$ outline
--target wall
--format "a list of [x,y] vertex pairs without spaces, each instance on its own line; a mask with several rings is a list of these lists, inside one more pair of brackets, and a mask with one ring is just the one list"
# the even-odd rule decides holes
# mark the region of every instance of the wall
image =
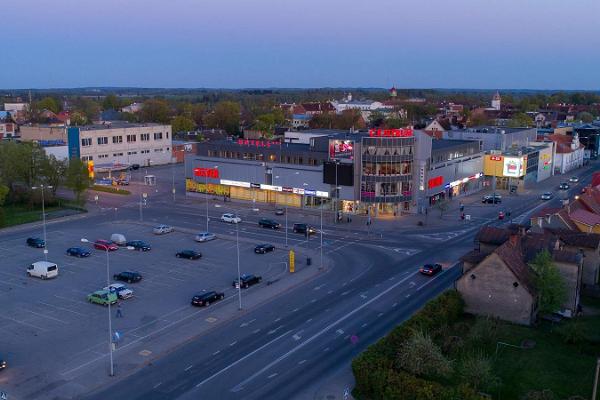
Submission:
[[554,263],[558,269],[565,283],[567,291],[567,299],[563,304],[563,310],[566,314],[565,315],[569,317],[575,315],[579,301],[579,294],[581,275],[581,266],[569,263],[554,261]]
[[[551,143],[546,147],[539,146],[539,156],[537,174],[537,182],[542,181],[552,176],[553,168],[553,143]],[[546,162],[550,164],[544,165]]]
[[34,126],[22,125],[20,128],[20,132],[21,140],[26,141],[51,140],[61,140],[67,143],[67,137],[66,132],[64,126],[56,127],[46,127]]
[[68,159],[68,146],[64,145],[66,146],[55,146],[43,147],[43,148],[45,152],[48,156],[52,155],[53,156],[58,160],[64,160]]
[[527,129],[516,131],[512,131],[508,129],[504,130],[506,133],[502,134],[502,128],[495,132],[493,127],[489,127],[489,132],[477,132],[468,130],[459,130],[447,131],[443,133],[443,139],[477,140],[481,140],[483,143],[483,151],[497,150],[508,151],[512,145],[521,146],[527,146],[538,139],[536,129]]
[[[600,248],[593,249],[589,248],[583,248],[584,253],[582,273],[582,283],[585,285],[594,285],[598,283],[598,277],[600,266]],[[579,247],[569,246],[565,246],[565,249],[570,251],[577,252],[581,249]]]

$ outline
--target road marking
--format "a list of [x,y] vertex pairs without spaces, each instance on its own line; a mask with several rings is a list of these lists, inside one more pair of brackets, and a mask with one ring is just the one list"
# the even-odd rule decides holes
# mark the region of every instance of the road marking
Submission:
[[213,317],[209,317],[205,319],[206,321],[210,323],[215,323],[213,322],[217,321],[217,318]]
[[281,317],[278,317],[278,318],[273,321],[275,322],[279,322],[281,319]]
[[261,329],[259,328],[255,330],[251,333],[255,334],[259,332],[260,332]]
[[29,323],[22,321],[17,320],[12,318],[1,315],[0,314],[0,318],[6,319],[29,327],[37,329],[44,332],[47,332],[48,330]]
[[277,376],[278,374],[279,373],[274,373],[270,375],[269,374],[268,379],[271,379]]
[[317,300],[318,299],[313,299],[312,298],[311,303],[315,303]]
[[235,341],[229,344],[230,347],[235,345],[236,343],[237,345],[237,341]]
[[54,308],[65,311],[69,312],[82,316],[86,316],[88,315],[78,312],[62,307],[57,306],[47,303],[39,301],[38,302],[38,303]]
[[269,331],[268,334],[269,335],[270,335],[276,332],[280,329],[283,328],[283,325],[280,326],[274,329]]
[[241,327],[245,327],[256,321],[256,319],[253,319],[247,322],[242,323],[240,326]]
[[365,293],[361,293],[363,294],[360,294],[360,297],[364,299],[368,298],[367,297]]
[[308,360],[300,360],[302,361],[298,362],[298,365],[301,365],[307,361]]
[[332,294],[333,292],[333,290],[330,290],[326,293],[328,294]]
[[410,294],[408,294],[404,297],[407,298],[411,297],[410,296]]
[[138,353],[138,354],[142,356],[148,356],[153,353],[149,350],[143,350]]
[[344,331],[342,329],[338,329],[337,331],[336,329],[336,333],[338,333],[340,335],[344,334]]
[[220,353],[220,350],[215,351],[217,352],[212,353],[213,357],[214,356]]
[[195,386],[200,387],[205,383],[211,380],[215,377],[219,375],[233,367],[248,358],[280,339],[291,332],[290,330],[281,335],[266,343],[262,346],[243,357],[212,375],[202,381]]
[[20,308],[21,310],[32,314],[40,317],[45,318],[59,322],[65,324],[69,324],[69,322],[64,321],[60,319],[48,316],[38,313],[22,308]]
[[153,389],[157,389],[162,383],[163,382],[159,382],[159,383],[153,386]]
[[314,318],[311,318],[307,320],[306,323],[310,323],[313,319]]
[[379,313],[377,317],[379,318],[380,317],[384,315],[384,313]]
[[351,291],[352,290],[347,290],[349,291],[346,291],[342,293],[341,292],[341,296],[344,296],[350,293]]
[[189,365],[184,371],[188,372],[186,371],[189,371],[192,367],[193,369],[193,365]]
[[323,349],[323,353],[324,352],[330,351],[328,350],[331,348],[327,347]]
[[394,308],[399,304],[397,303],[393,303],[392,306]]
[[299,308],[296,308],[292,310],[292,312],[296,312],[299,311]]
[[366,323],[365,323],[361,325],[361,328],[364,328],[369,325]]

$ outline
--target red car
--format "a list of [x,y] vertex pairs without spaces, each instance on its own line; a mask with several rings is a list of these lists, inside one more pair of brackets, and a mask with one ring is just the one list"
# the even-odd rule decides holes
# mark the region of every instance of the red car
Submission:
[[105,251],[107,249],[110,251],[114,251],[118,250],[118,246],[113,242],[109,240],[97,239],[94,243],[94,248]]

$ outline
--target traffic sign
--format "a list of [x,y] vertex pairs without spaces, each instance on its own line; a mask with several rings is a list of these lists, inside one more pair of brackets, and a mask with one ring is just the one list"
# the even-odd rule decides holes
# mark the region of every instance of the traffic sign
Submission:
[[289,269],[290,273],[294,273],[295,271],[295,254],[293,250],[290,250],[289,253]]

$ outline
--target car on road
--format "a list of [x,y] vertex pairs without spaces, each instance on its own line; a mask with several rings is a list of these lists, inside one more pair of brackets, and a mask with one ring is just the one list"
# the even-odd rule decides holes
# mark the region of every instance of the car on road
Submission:
[[275,211],[275,215],[276,215],[280,216],[285,215],[285,209],[283,208],[277,208]]
[[116,293],[105,290],[98,290],[88,295],[87,298],[88,302],[106,306],[116,304],[118,300],[118,297]]
[[205,242],[213,240],[217,238],[215,234],[208,232],[199,232],[195,237],[195,241],[198,242]]
[[129,178],[121,178],[113,180],[115,181],[117,185],[126,186],[127,186],[131,183],[130,182]]
[[425,275],[432,276],[442,271],[442,265],[437,263],[433,264],[426,264],[422,266],[419,270],[420,273]]
[[115,293],[116,293],[119,299],[127,299],[133,297],[133,291],[130,289],[124,284],[118,283],[114,283],[102,289],[110,292]]
[[6,368],[7,368],[8,365],[6,360],[1,356],[3,355],[0,355],[0,370],[2,370]]
[[497,204],[502,202],[502,198],[500,195],[496,194],[497,195],[486,195],[482,197],[482,203],[487,204]]
[[133,164],[129,167],[129,170],[138,170],[140,167],[140,165],[135,163]]
[[554,197],[552,193],[550,192],[544,192],[540,197],[541,200],[550,200]]
[[72,247],[67,249],[66,254],[71,256],[78,257],[88,257],[91,255],[91,251],[85,248],[79,247]]
[[27,238],[26,242],[28,246],[38,248],[44,248],[45,246],[45,242],[43,239],[39,238],[29,237],[31,238]]
[[560,190],[567,190],[571,187],[570,186],[568,183],[564,182],[560,184],[559,187]]
[[57,264],[51,262],[43,261],[39,261],[33,263],[27,267],[27,275],[30,277],[37,277],[43,280],[53,278],[58,276],[58,268]]
[[130,283],[134,283],[138,282],[142,280],[142,276],[139,272],[133,271],[124,271],[113,275],[113,279],[117,281],[124,281]]
[[150,245],[149,245],[143,241],[139,240],[134,240],[132,241],[128,241],[126,244],[127,247],[132,247],[136,250],[141,251],[147,251],[151,250],[151,249]]
[[265,254],[265,253],[274,251],[275,247],[271,244],[259,244],[254,248],[254,252],[257,254]]
[[[262,281],[262,277],[249,274],[245,274],[240,276],[241,286],[241,288],[247,288],[251,286],[259,283]],[[238,281],[237,279],[233,281],[232,286],[236,288],[238,287]]]
[[274,229],[279,229],[281,228],[281,224],[273,220],[264,218],[261,218],[258,223],[260,227]]
[[313,234],[317,232],[317,230],[307,224],[303,223],[294,223],[293,227],[293,231],[294,233],[309,234]]
[[117,244],[109,240],[99,239],[97,239],[94,243],[94,248],[101,250],[115,251],[119,248]]
[[574,176],[570,178],[569,181],[569,182],[573,183],[577,183],[579,182],[579,178],[576,176]]
[[176,253],[176,257],[179,258],[184,258],[192,260],[200,259],[202,256],[202,254],[193,250],[183,250]]
[[168,225],[166,225],[160,224],[162,225],[155,226],[153,229],[153,233],[157,235],[159,235],[173,232],[174,230],[174,228]]
[[210,304],[220,300],[223,300],[225,296],[224,293],[220,292],[211,291],[202,294],[194,295],[190,303],[195,306],[209,306]]
[[242,222],[241,218],[238,216],[234,214],[230,213],[226,213],[221,216],[221,221],[229,223],[234,223],[236,224]]

